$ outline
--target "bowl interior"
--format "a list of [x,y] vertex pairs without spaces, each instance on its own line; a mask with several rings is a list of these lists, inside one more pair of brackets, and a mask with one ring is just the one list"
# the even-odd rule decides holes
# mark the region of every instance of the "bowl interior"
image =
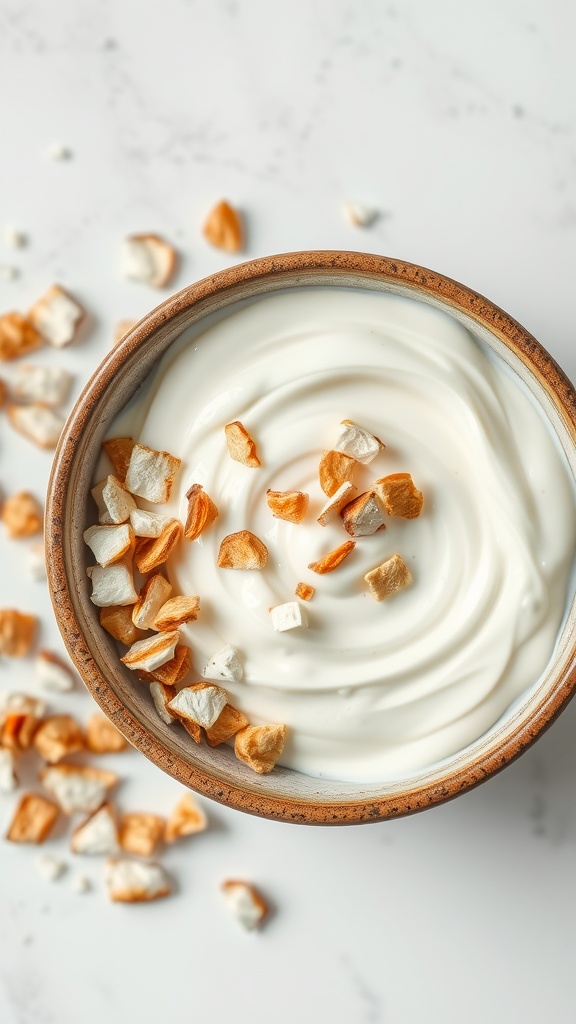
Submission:
[[383,291],[415,298],[451,313],[516,374],[539,402],[549,420],[576,479],[574,391],[548,355],[517,324],[483,298],[453,282],[413,266],[355,254],[296,254],[242,265],[181,292],[147,316],[106,359],[83,392],[69,420],[57,452],[48,496],[47,537],[49,577],[53,602],[65,642],[88,689],[126,737],[160,767],[193,788],[230,805],[265,816],[310,823],[330,823],[375,820],[429,806],[476,784],[517,756],[562,708],[574,688],[574,600],[568,611],[554,660],[544,680],[527,692],[485,736],[464,751],[421,774],[393,782],[363,785],[313,778],[278,766],[269,776],[259,776],[235,758],[230,747],[197,746],[185,732],[165,725],[156,714],[147,687],[136,682],[132,673],[119,662],[116,642],[100,627],[98,610],[90,602],[86,568],[90,561],[81,535],[94,520],[89,496],[103,439],[115,417],[126,407],[171,344],[186,330],[240,301],[279,289],[314,286],[338,286]]

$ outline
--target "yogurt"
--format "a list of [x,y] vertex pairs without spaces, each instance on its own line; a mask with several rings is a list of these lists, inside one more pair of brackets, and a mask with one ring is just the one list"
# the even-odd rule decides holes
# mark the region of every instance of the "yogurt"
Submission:
[[[227,643],[237,647],[245,668],[242,682],[226,684],[232,702],[254,722],[287,723],[290,734],[280,763],[305,773],[339,780],[371,782],[406,777],[458,752],[487,732],[544,672],[551,659],[571,594],[576,532],[575,497],[569,469],[557,441],[532,397],[497,359],[454,318],[424,303],[391,295],[351,289],[314,287],[280,292],[246,302],[185,333],[167,352],[149,382],[110,431],[110,437],[130,433],[139,441],[183,459],[169,505],[156,509],[186,520],[186,491],[193,482],[201,484],[220,509],[219,519],[195,543],[183,542],[166,568],[175,593],[201,595],[200,619],[182,627],[183,639],[192,649],[196,680],[213,654]],[[318,577],[306,567],[348,538],[339,519],[325,528],[315,521],[326,499],[317,480],[321,451],[333,447],[341,419],[354,420],[385,442],[386,448],[354,477],[360,493],[385,474],[408,471],[425,497],[423,515],[411,521],[388,517],[386,530],[359,539],[353,552],[334,573]],[[215,559],[223,536],[245,529],[253,532],[269,547],[268,563],[262,572],[218,570]],[[402,555],[413,577],[413,585],[380,604],[372,600],[363,576],[396,552]],[[313,584],[316,594],[306,606],[310,627],[279,634],[272,626],[269,608],[293,600],[298,581]],[[310,497],[309,514],[300,526],[273,518],[266,502],[266,489],[306,491]],[[250,469],[228,457],[223,427],[239,419],[257,442],[262,468]]]

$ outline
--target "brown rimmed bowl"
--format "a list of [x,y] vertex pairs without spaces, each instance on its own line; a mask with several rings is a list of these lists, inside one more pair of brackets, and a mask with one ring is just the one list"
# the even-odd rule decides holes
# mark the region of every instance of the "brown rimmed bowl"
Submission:
[[55,457],[48,493],[46,521],[47,566],[51,597],[62,636],[83,681],[100,706],[128,740],[158,766],[188,787],[234,808],[273,819],[306,824],[354,824],[399,816],[439,804],[480,783],[516,759],[553,721],[573,695],[576,684],[576,601],[571,605],[554,660],[541,684],[516,703],[514,710],[471,748],[408,780],[378,784],[344,783],[310,777],[278,766],[270,775],[260,777],[235,758],[232,749],[196,746],[183,730],[173,730],[158,718],[146,687],[134,685],[133,675],[119,663],[115,642],[99,625],[98,611],[89,600],[86,550],[81,536],[93,519],[88,496],[103,438],[111,423],[182,330],[240,300],[292,287],[322,286],[359,287],[411,297],[449,312],[489,347],[527,384],[559,439],[576,479],[576,392],[550,355],[517,322],[481,295],[452,280],[415,265],[378,256],[352,252],[316,251],[285,254],[243,263],[187,287],[155,308],[111,351],[85,387],[66,424]]

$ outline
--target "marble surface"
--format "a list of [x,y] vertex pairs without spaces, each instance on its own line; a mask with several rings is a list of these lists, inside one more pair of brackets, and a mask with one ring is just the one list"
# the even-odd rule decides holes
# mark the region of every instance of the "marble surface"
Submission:
[[[1,151],[0,226],[13,225],[28,235],[25,248],[12,250],[0,235],[0,264],[20,270],[15,281],[0,280],[1,308],[26,308],[54,279],[71,288],[91,311],[91,327],[81,344],[50,357],[76,374],[75,392],[108,350],[115,321],[141,315],[163,296],[119,276],[119,249],[126,232],[160,231],[183,253],[175,288],[232,262],[202,240],[198,227],[209,205],[225,195],[246,213],[249,257],[298,248],[356,248],[405,258],[453,276],[488,295],[533,331],[574,379],[576,359],[573,301],[576,240],[576,87],[573,48],[576,9],[565,0],[489,0],[474,6],[451,0],[401,2],[177,0],[145,5],[134,0],[0,0]],[[329,1021],[333,1024],[471,1024],[573,1020],[576,826],[576,705],[572,705],[535,747],[496,779],[452,803],[406,820],[333,831],[266,822],[209,805],[210,831],[170,849],[163,860],[178,884],[175,897],[146,907],[109,906],[100,889],[101,863],[72,863],[63,834],[50,845],[69,863],[65,876],[51,885],[36,871],[36,849],[0,845],[0,1020],[5,1024],[114,1024]],[[24,579],[23,547],[0,538],[0,602],[36,611],[42,618],[42,645],[62,651],[44,585]],[[163,811],[177,798],[179,787],[136,753],[105,759],[121,773],[120,806]],[[5,493],[26,487],[43,494],[51,460],[0,423],[0,482]],[[230,874],[255,880],[276,908],[263,933],[246,936],[227,914],[217,888]],[[383,214],[371,230],[353,229],[340,215],[344,199],[374,204]],[[36,688],[29,662],[0,665],[0,687]],[[51,704],[86,718],[92,701],[79,689]],[[77,896],[70,883],[79,872],[93,879],[94,891]],[[45,153],[55,142],[70,148],[70,159],[54,162]],[[13,799],[1,796],[1,826],[9,819]]]

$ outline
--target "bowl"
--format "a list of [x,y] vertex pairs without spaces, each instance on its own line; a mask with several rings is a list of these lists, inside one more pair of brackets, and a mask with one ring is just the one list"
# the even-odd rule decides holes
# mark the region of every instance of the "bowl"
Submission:
[[536,398],[565,452],[573,478],[576,471],[576,393],[550,355],[517,322],[484,297],[457,282],[413,264],[374,255],[349,252],[318,251],[284,254],[240,264],[194,284],[167,299],[137,324],[101,364],[81,394],[67,422],[56,452],[47,499],[46,532],[48,577],[53,606],[65,644],[87,688],[121,733],[153,762],[184,785],[233,808],[272,819],[309,824],[354,824],[396,817],[437,805],[479,784],[512,762],[547,728],[572,697],[576,683],[575,601],[567,614],[553,661],[537,687],[533,687],[495,727],[464,751],[408,779],[376,784],[346,783],[311,777],[278,765],[270,775],[259,776],[235,758],[232,749],[193,745],[184,730],[172,730],[157,717],[146,687],[135,686],[131,673],[119,661],[115,641],[101,629],[97,610],[89,600],[83,532],[94,521],[88,496],[104,436],[112,421],[183,329],[238,301],[289,288],[327,285],[376,290],[414,298],[443,310],[471,329],[504,361]]

